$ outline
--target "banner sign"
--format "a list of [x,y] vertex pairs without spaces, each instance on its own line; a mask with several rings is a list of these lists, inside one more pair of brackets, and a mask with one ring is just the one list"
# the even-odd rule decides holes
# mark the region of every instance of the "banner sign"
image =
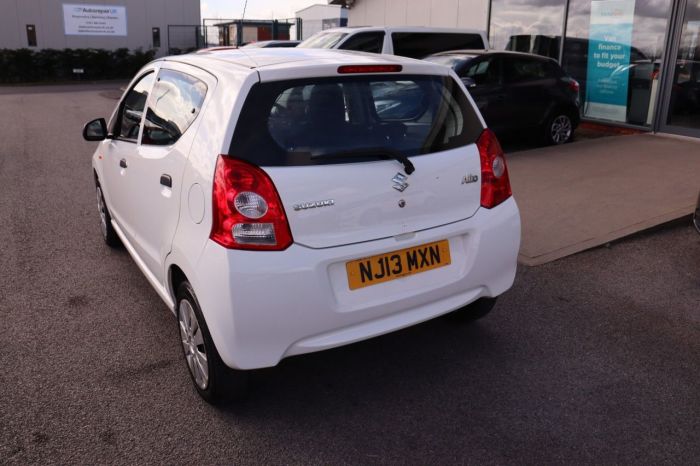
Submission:
[[584,116],[626,122],[629,76],[630,53],[634,18],[635,0],[606,0],[591,2],[586,90],[586,100],[584,106]]
[[116,36],[127,36],[126,8],[122,6],[92,5],[81,4],[63,4],[64,23],[65,35]]

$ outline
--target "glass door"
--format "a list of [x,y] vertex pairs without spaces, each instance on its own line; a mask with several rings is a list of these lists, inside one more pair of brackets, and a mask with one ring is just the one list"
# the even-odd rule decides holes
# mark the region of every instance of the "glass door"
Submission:
[[660,127],[661,131],[696,137],[700,137],[700,0],[681,0],[675,16],[675,26],[672,32],[674,37],[673,44],[669,51],[668,70],[667,74],[669,81],[666,85],[666,100]]

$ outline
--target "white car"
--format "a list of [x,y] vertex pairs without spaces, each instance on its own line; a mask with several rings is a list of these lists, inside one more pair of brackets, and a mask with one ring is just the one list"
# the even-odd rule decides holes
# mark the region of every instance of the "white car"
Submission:
[[304,48],[321,48],[351,50],[372,53],[390,54],[419,59],[435,53],[451,50],[466,49],[488,49],[488,41],[485,31],[472,29],[422,27],[409,27],[365,26],[363,27],[346,27],[334,28],[320,31],[300,43],[297,47]]
[[186,361],[198,392],[210,402],[239,395],[245,390],[246,370],[273,366],[286,357],[344,345],[390,332],[454,311],[466,319],[476,319],[490,310],[496,297],[512,287],[520,238],[520,214],[511,193],[505,159],[497,139],[486,126],[462,84],[449,68],[415,60],[351,52],[302,49],[261,49],[248,51],[228,50],[159,59],[144,67],[132,81],[108,123],[102,118],[87,123],[82,136],[99,142],[93,164],[102,233],[108,246],[123,244],[168,307],[176,314]]

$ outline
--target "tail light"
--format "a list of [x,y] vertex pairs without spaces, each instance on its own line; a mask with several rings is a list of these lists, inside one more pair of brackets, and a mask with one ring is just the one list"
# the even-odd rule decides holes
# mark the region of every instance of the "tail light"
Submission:
[[579,83],[575,79],[569,78],[568,82],[568,86],[570,90],[576,93],[579,93],[580,87]]
[[220,154],[216,165],[213,188],[213,222],[210,238],[224,247],[232,249],[263,250],[283,250],[290,246],[293,240],[285,212],[275,186],[269,176],[260,168],[246,162]]
[[493,208],[508,199],[512,194],[504,153],[495,135],[491,130],[487,128],[481,134],[476,143],[479,151],[481,164],[481,206],[487,208]]

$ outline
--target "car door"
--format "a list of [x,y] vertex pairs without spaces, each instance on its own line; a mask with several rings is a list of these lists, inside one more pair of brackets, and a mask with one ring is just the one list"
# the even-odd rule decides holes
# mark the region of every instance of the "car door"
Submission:
[[549,73],[546,60],[540,58],[523,56],[505,56],[504,61],[504,81],[506,97],[511,106],[512,128],[517,129],[538,126],[544,121],[551,102],[549,94],[549,89],[556,89],[558,83],[556,77]]
[[133,248],[158,282],[164,283],[164,260],[170,250],[180,214],[180,204],[183,193],[182,180],[190,149],[196,133],[196,125],[203,110],[205,98],[214,89],[216,82],[214,77],[200,69],[181,64],[167,63],[160,68],[151,94],[148,99],[139,143],[129,167],[131,181],[128,196],[131,208],[126,215],[129,223],[133,225]]
[[130,169],[137,151],[138,142],[145,106],[155,80],[155,70],[151,69],[146,71],[137,79],[123,98],[110,123],[110,131],[112,138],[105,140],[103,144],[104,157],[103,170],[100,181],[103,186],[103,192],[112,216],[129,242],[133,240],[133,226],[131,222],[129,212],[133,208],[129,203],[129,191],[134,178]]
[[505,92],[502,85],[501,59],[496,55],[478,57],[456,72],[462,78],[469,78],[474,83],[468,89],[488,126],[497,133],[507,126],[509,115]]

